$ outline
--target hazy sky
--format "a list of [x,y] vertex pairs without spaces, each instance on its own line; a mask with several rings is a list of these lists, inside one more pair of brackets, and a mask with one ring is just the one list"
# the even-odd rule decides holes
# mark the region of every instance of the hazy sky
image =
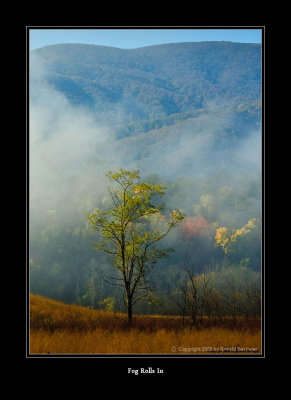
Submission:
[[221,28],[217,29],[200,29],[196,28],[184,29],[175,28],[167,29],[162,28],[158,29],[124,29],[112,29],[108,28],[104,29],[99,28],[97,29],[79,28],[73,27],[73,29],[65,27],[61,29],[42,27],[32,27],[28,27],[29,33],[29,40],[30,50],[53,44],[64,43],[79,43],[99,45],[110,46],[122,48],[136,48],[158,44],[180,42],[213,41],[228,41],[246,43],[261,43],[262,30],[256,27],[240,29],[225,29]]

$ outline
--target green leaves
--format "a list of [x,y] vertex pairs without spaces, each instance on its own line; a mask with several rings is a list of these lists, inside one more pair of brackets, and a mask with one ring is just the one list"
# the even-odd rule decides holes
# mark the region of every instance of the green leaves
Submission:
[[159,260],[165,258],[171,249],[157,249],[157,245],[169,232],[175,226],[184,219],[185,215],[181,210],[172,210],[168,218],[160,213],[164,208],[163,204],[153,204],[165,193],[166,187],[146,182],[141,182],[139,170],[127,171],[121,169],[117,172],[110,171],[107,176],[115,185],[108,189],[112,200],[112,208],[106,212],[96,208],[92,214],[87,214],[87,218],[93,229],[101,234],[102,240],[94,244],[97,250],[105,252],[111,259],[113,267],[119,271],[125,289],[127,302],[129,307],[142,299],[147,299],[150,292],[148,284],[145,279],[148,272]]

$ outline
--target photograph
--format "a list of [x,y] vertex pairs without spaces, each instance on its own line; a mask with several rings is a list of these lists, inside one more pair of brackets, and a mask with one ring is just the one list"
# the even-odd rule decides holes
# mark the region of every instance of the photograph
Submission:
[[139,368],[128,362],[127,375],[164,375],[163,364],[151,364],[145,358],[167,359],[206,358],[264,358],[264,61],[265,26],[113,26],[26,26],[27,187],[26,358],[118,358],[145,359]]

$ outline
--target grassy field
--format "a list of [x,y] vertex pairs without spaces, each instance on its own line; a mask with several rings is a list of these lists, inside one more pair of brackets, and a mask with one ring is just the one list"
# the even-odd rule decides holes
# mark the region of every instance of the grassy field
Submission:
[[126,315],[107,311],[93,310],[75,305],[70,305],[36,295],[30,295],[30,354],[169,354],[173,355],[192,354],[261,354],[261,325],[260,320],[246,320],[238,317],[235,328],[231,319],[227,318],[221,321],[204,318],[199,326],[191,328],[189,321],[185,320],[183,324],[182,317],[174,316],[152,316],[134,315],[132,327],[128,328],[126,324]]

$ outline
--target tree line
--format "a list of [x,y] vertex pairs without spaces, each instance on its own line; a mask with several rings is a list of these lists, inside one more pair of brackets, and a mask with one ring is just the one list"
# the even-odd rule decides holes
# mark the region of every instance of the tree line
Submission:
[[[50,223],[36,233],[31,241],[30,282],[32,291],[68,302],[76,302],[93,308],[118,309],[126,308],[130,324],[133,308],[139,312],[181,313],[195,321],[204,316],[219,318],[228,315],[236,316],[241,315],[257,317],[260,313],[260,268],[260,221],[258,217],[246,219],[244,224],[231,224],[227,214],[223,211],[228,227],[215,221],[218,211],[215,203],[234,195],[234,191],[228,186],[216,186],[210,181],[204,181],[202,190],[195,195],[188,179],[177,179],[167,190],[166,183],[159,177],[142,180],[138,171],[121,170],[107,174],[113,186],[109,187],[108,196],[99,203],[100,207],[87,214],[87,222],[82,226],[74,224],[64,226],[58,223],[57,211],[49,210]],[[190,253],[195,269],[187,262],[186,270],[184,260],[186,251]],[[249,195],[256,196],[256,186],[247,185]],[[223,284],[219,278],[228,273],[229,285]],[[91,253],[92,242],[100,253]],[[194,195],[200,200],[190,207]],[[210,191],[218,193],[218,197],[214,198]],[[170,206],[181,206],[181,210],[176,208]],[[233,287],[233,282],[241,282]],[[158,268],[152,268],[158,263]]]

